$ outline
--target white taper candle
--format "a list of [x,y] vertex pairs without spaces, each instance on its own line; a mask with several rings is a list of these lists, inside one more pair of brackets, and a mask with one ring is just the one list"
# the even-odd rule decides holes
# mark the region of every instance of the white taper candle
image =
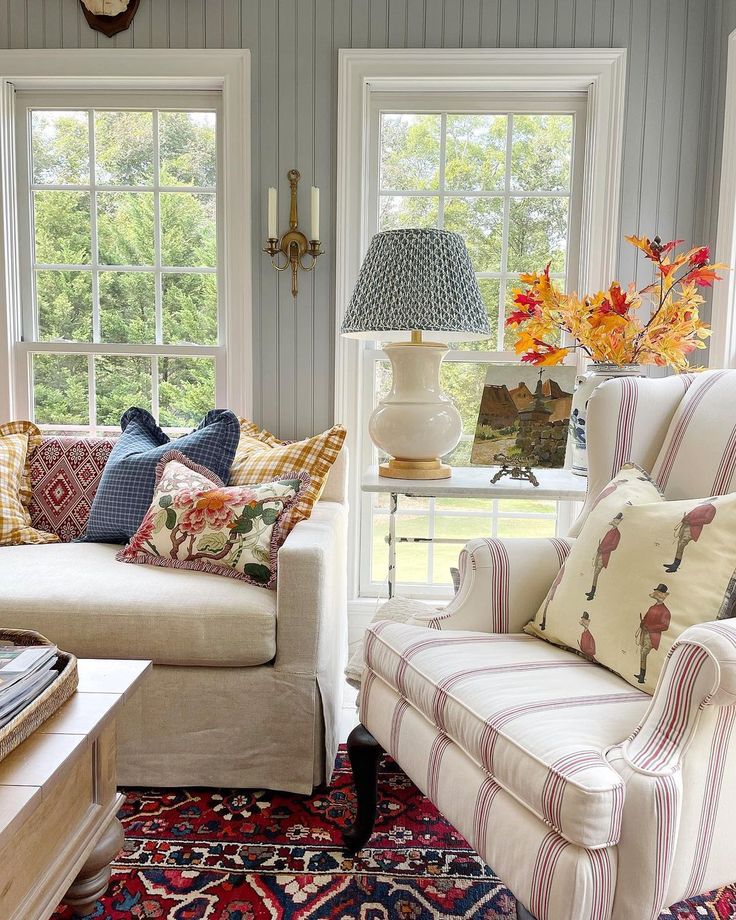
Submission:
[[320,240],[319,231],[319,197],[320,195],[319,188],[312,186],[311,189],[311,240]]
[[277,238],[277,189],[273,187],[268,187],[268,238],[273,239]]

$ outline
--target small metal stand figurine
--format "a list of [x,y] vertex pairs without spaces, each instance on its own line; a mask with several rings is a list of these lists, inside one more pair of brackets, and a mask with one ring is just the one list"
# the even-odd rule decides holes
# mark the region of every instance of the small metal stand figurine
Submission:
[[496,453],[493,458],[498,464],[500,468],[491,479],[491,484],[496,484],[503,476],[508,476],[513,480],[530,482],[533,486],[538,487],[539,482],[532,470],[531,465],[509,458],[503,453]]

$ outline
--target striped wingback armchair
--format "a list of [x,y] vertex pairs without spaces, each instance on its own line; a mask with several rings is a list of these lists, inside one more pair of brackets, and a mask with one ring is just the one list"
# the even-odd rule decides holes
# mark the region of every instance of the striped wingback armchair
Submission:
[[[380,622],[367,632],[360,721],[348,742],[358,794],[358,817],[345,842],[355,851],[369,841],[375,817],[377,761],[386,750],[503,879],[518,898],[518,915],[547,920],[654,920],[664,907],[736,879],[736,852],[732,843],[736,796],[736,620],[715,620],[687,629],[672,648],[652,698],[601,667],[523,633],[558,573],[588,508],[587,502],[570,539],[472,540],[461,553],[461,588],[452,603],[441,613],[418,603],[410,623]],[[736,471],[736,371],[712,371],[663,379],[629,378],[607,382],[595,391],[588,408],[589,502],[628,459],[651,471],[669,499],[694,498],[733,491]]]

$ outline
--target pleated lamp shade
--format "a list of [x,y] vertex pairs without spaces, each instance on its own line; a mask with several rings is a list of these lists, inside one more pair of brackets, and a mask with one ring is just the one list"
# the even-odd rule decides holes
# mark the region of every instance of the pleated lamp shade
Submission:
[[380,232],[374,236],[364,259],[341,329],[342,335],[360,339],[395,339],[399,334],[416,330],[428,333],[441,333],[441,341],[460,341],[489,338],[492,334],[486,311],[465,243],[461,235],[444,230],[412,228]]

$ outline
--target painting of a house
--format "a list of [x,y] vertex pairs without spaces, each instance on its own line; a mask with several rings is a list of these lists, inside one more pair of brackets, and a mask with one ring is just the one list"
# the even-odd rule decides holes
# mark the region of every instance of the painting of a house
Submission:
[[494,454],[500,452],[529,461],[533,466],[560,467],[564,465],[567,435],[575,376],[575,367],[534,368],[513,364],[496,364],[489,367],[483,391],[470,462],[475,465],[494,465]]

